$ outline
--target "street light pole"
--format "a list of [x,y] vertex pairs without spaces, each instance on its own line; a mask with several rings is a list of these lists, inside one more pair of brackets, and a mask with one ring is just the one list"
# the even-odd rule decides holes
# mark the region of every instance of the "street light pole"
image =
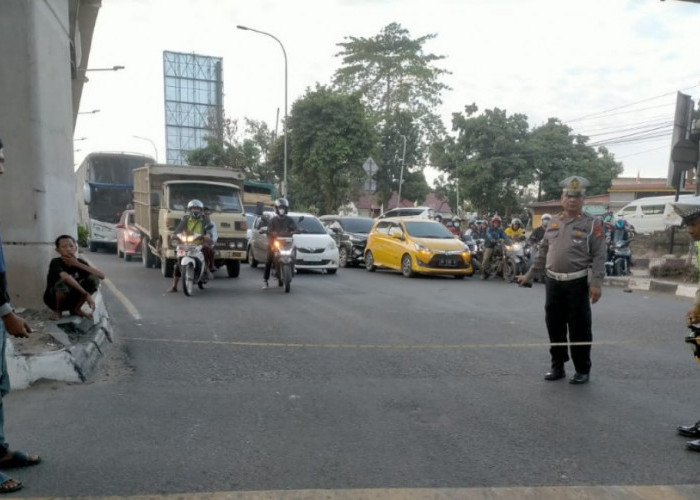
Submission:
[[403,142],[403,149],[401,165],[400,178],[399,186],[398,195],[397,207],[399,207],[401,203],[401,199],[402,187],[404,167],[406,150],[406,135],[401,135]]
[[284,122],[283,126],[284,138],[284,164],[282,188],[282,194],[285,198],[288,196],[287,187],[287,171],[288,155],[287,151],[288,135],[287,130],[288,114],[288,68],[287,55],[284,46],[280,40],[272,34],[245,26],[237,25],[237,29],[251,31],[273,38],[280,46],[283,52],[285,68],[284,83],[285,87],[284,106]]
[[148,142],[153,146],[155,154],[155,160],[157,164],[158,162],[158,153],[157,148],[154,142],[150,139],[145,137],[135,135],[131,137],[133,137],[139,139],[144,140]]

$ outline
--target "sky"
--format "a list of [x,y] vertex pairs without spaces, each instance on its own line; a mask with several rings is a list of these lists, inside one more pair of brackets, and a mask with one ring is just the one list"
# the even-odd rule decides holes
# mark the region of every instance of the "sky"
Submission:
[[[575,1],[549,0],[164,0],[102,0],[87,67],[94,69],[124,66],[124,70],[88,72],[74,135],[75,163],[91,151],[130,151],[166,158],[163,92],[163,51],[183,52],[223,58],[224,104],[226,115],[243,123],[244,117],[265,121],[273,130],[278,116],[284,117],[285,80],[283,51],[273,38],[235,28],[242,25],[271,33],[281,41],[287,53],[288,80],[287,87],[288,108],[316,83],[328,84],[343,61],[337,55],[346,36],[372,38],[391,22],[399,23],[414,39],[431,33],[437,36],[425,43],[423,52],[446,56],[435,65],[451,72],[441,80],[452,89],[444,92],[438,112],[449,131],[452,115],[473,102],[482,110],[495,108],[526,115],[531,128],[543,124],[551,117],[558,118],[576,132],[590,137],[589,145],[604,144],[624,166],[623,177],[667,177],[671,140],[671,131],[677,91],[690,95],[697,104],[700,93],[700,72],[697,49],[700,4],[671,0],[597,0]],[[437,172],[428,169],[426,176],[431,182]]]

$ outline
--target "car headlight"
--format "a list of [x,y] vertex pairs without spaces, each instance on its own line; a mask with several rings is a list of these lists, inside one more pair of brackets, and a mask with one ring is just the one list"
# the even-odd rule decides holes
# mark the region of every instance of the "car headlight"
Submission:
[[416,250],[420,252],[430,252],[432,251],[428,248],[418,243],[414,243],[415,245]]
[[328,250],[334,250],[336,247],[336,245],[334,241],[330,241],[327,247]]

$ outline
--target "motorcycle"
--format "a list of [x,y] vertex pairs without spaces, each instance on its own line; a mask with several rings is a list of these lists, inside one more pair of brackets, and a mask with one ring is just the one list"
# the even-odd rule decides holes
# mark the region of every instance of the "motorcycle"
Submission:
[[198,234],[179,233],[174,241],[176,248],[176,255],[179,260],[182,282],[183,293],[187,296],[191,296],[194,289],[195,282],[199,288],[203,289],[207,279],[205,260],[201,243],[195,243],[202,240],[202,235]]
[[514,276],[524,274],[527,272],[529,265],[525,256],[524,242],[516,241],[512,241],[512,243],[505,245],[506,254],[507,258],[513,260]]
[[[522,252],[522,247],[519,243],[508,245],[502,240],[495,245],[488,266],[485,270],[487,275],[495,274],[507,281],[513,281],[520,263],[516,263],[515,259],[518,253]],[[517,250],[513,245],[518,245],[521,250]]]
[[[483,240],[476,240],[470,235],[464,234],[460,236],[461,241],[468,247],[470,252],[472,265],[475,271],[479,270],[481,266],[481,259],[483,255]],[[481,245],[479,245],[479,241],[481,241]]]
[[[540,244],[529,241],[525,244],[524,249],[526,264],[525,272],[527,272],[533,264],[539,252]],[[533,276],[533,281],[544,283],[544,269],[536,271]]]
[[285,293],[289,293],[294,272],[295,254],[294,237],[279,237],[274,241],[273,248],[273,259],[279,286],[284,286]]
[[609,243],[608,258],[605,264],[606,275],[611,276],[627,276],[629,273],[629,269],[631,261],[631,257],[630,240],[621,240],[610,244]]

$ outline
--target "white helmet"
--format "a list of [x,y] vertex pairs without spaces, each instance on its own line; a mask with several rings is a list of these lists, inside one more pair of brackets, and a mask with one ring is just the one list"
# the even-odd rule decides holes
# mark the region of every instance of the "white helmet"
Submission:
[[552,218],[552,216],[548,213],[546,213],[541,216],[541,225],[544,225],[542,226],[547,227]]

